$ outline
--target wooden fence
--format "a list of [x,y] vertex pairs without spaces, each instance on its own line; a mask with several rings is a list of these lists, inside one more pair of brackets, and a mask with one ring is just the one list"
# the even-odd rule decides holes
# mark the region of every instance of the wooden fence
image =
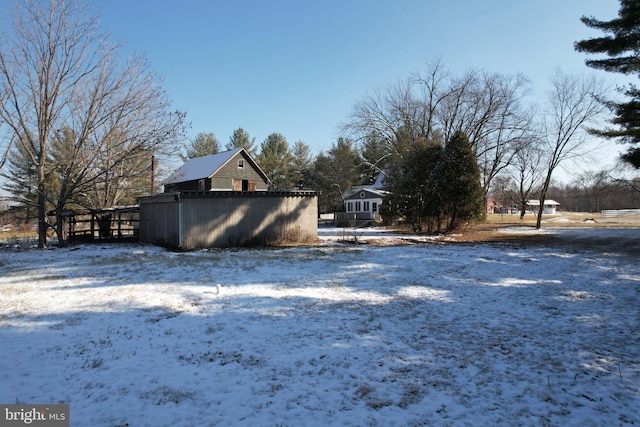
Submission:
[[139,206],[129,206],[78,212],[79,211],[67,211],[62,214],[63,220],[65,221],[66,234],[65,239],[70,243],[82,241],[86,241],[116,239],[137,239],[139,227]]

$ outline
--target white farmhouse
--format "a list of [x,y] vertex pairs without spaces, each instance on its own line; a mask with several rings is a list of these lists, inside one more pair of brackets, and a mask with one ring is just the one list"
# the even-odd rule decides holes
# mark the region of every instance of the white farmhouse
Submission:
[[379,211],[383,198],[388,192],[383,189],[385,175],[380,172],[374,184],[365,186],[359,186],[350,188],[345,194],[345,210],[348,217],[352,217],[358,221],[377,220],[380,218]]

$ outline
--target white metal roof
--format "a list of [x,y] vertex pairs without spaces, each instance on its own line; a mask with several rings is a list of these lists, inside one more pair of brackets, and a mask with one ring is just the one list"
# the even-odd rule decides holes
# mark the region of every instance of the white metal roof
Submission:
[[[540,203],[538,199],[527,200],[527,204],[531,206],[539,206]],[[544,202],[545,205],[555,205],[557,206],[561,204],[551,199],[546,199]]]
[[237,148],[232,150],[206,156],[189,159],[178,169],[164,181],[164,184],[170,184],[195,180],[206,178],[212,175],[236,155],[243,148]]

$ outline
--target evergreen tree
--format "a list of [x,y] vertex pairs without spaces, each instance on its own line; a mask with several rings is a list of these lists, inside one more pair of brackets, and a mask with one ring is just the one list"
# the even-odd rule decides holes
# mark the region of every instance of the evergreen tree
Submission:
[[189,144],[186,148],[186,153],[182,156],[183,160],[215,154],[220,152],[219,144],[215,135],[213,132],[206,133],[202,132],[197,134],[195,138],[191,140]]
[[[78,188],[74,183],[83,183],[88,168],[93,168],[95,164],[89,164],[79,161],[79,158],[84,158],[88,155],[82,152],[82,148],[75,145],[76,137],[72,129],[67,126],[61,130],[55,132],[50,148],[49,157],[49,163],[56,166],[54,168],[48,167],[47,180],[47,187],[48,189],[46,199],[52,205],[56,212],[61,214],[65,208],[69,209],[78,208],[77,204],[72,207],[74,196],[78,196],[86,191],[87,187]],[[63,242],[62,230],[60,230],[59,241]],[[62,217],[60,215],[57,220],[62,221]],[[89,204],[84,207],[94,207]]]
[[342,193],[339,189],[332,187],[331,159],[326,153],[320,152],[316,157],[313,166],[311,187],[315,190],[320,192],[318,199],[318,207],[319,213],[326,213],[343,210],[343,198]]
[[255,158],[257,154],[257,149],[255,145],[255,138],[250,138],[249,134],[242,128],[237,128],[233,133],[225,147],[228,151],[237,148],[244,148],[251,156]]
[[295,188],[302,189],[308,188],[311,180],[312,165],[311,150],[308,145],[301,141],[297,141],[294,145],[292,155],[293,155],[292,168],[293,166],[292,175],[292,181],[294,184]]
[[151,153],[139,144],[121,144],[124,136],[115,131],[101,143],[99,147],[85,141],[72,128],[66,127],[55,133],[50,149],[46,198],[56,213],[56,231],[60,244],[66,244],[66,230],[62,227],[63,223],[62,212],[67,209],[86,208],[90,209],[111,207],[124,204],[134,204],[137,197],[148,194],[151,182],[150,164]]
[[293,187],[292,179],[293,171],[293,157],[289,145],[284,136],[279,133],[271,133],[261,145],[261,153],[256,157],[256,161],[260,167],[271,180],[270,190],[279,191],[291,190]]
[[472,219],[479,219],[483,213],[483,199],[484,193],[480,178],[480,173],[477,161],[467,137],[463,132],[457,131],[452,137],[444,148],[442,160],[437,168],[438,190],[440,194],[443,211],[447,218],[447,230],[453,230],[463,223]]
[[38,187],[38,173],[34,164],[25,149],[18,143],[11,151],[8,156],[6,166],[0,176],[5,177],[2,187],[10,196],[10,200],[15,204],[17,208],[24,212],[25,224],[37,219],[37,215],[38,199],[37,195]]
[[389,155],[387,147],[385,143],[382,139],[371,133],[365,139],[362,145],[361,152],[366,172],[368,176],[366,180],[370,183],[374,182],[379,174],[386,169],[389,162]]
[[385,198],[381,213],[383,217],[402,218],[410,224],[415,231],[441,231],[442,223],[442,200],[437,173],[443,157],[443,147],[438,143],[432,142],[416,144],[407,152],[405,157],[396,165],[389,168],[387,179],[388,183],[389,196]]
[[340,137],[337,142],[333,143],[331,149],[326,153],[320,153],[317,157],[314,165],[313,182],[313,188],[321,192],[318,203],[320,212],[325,212],[342,211],[344,208],[344,193],[353,186],[361,185],[365,184],[362,169],[362,160],[360,156],[353,146],[353,142],[348,139]]
[[[601,59],[590,59],[585,61],[589,67],[630,75],[640,75],[640,3],[636,0],[620,0],[621,5],[618,18],[607,21],[602,21],[592,17],[582,16],[581,21],[589,27],[601,30],[607,35],[576,42],[574,47],[578,51],[593,54],[605,54],[609,58]],[[616,116],[610,122],[617,127],[591,131],[595,134],[609,138],[620,138],[623,142],[632,145],[622,157],[622,160],[632,165],[637,169],[640,168],[640,147],[635,146],[640,143],[640,90],[633,84],[629,84],[627,88],[621,90],[629,99],[625,102],[605,101]]]

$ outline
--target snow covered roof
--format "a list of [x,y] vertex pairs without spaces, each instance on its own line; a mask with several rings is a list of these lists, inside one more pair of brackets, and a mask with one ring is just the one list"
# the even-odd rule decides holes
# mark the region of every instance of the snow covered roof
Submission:
[[369,185],[359,186],[355,186],[350,188],[345,192],[344,197],[347,198],[353,195],[358,192],[365,190],[376,194],[382,197],[385,195],[389,194],[389,192],[384,190],[386,175],[384,172],[378,173],[378,175],[374,183]]
[[[555,205],[557,206],[561,204],[551,199],[546,199],[544,202],[545,205]],[[540,202],[536,199],[531,199],[533,200],[528,200],[527,203],[530,206],[539,206]]]
[[385,172],[381,171],[378,175],[375,182],[369,188],[373,190],[382,190],[385,186],[385,181],[387,177]]
[[238,148],[231,150],[206,156],[189,159],[178,169],[164,181],[164,184],[172,184],[176,183],[196,180],[210,177],[242,150],[242,148]]

